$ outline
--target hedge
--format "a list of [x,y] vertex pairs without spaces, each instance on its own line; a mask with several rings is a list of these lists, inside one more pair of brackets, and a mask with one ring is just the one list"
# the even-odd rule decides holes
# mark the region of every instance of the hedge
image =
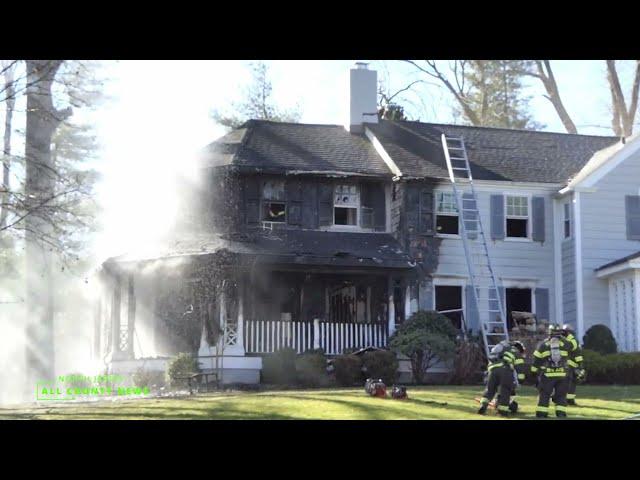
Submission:
[[584,367],[586,371],[586,383],[592,384],[607,385],[615,384],[624,385],[640,385],[640,352],[624,353],[619,353],[603,355],[595,351],[585,349],[583,352],[584,360]]

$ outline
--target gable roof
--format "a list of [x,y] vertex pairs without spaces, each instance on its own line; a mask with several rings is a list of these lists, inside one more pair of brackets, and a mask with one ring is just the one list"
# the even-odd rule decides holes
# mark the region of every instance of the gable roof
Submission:
[[[620,139],[610,136],[598,136],[415,122],[390,122],[384,120],[377,124],[366,124],[405,177],[449,179],[441,142],[442,133],[452,136],[462,136],[465,141],[474,179],[482,180],[566,184],[582,170],[596,152],[616,144]],[[251,120],[206,147],[203,159],[204,166],[231,166],[254,171],[281,173],[308,173],[392,176],[390,169],[365,135],[350,133],[342,125],[325,125],[286,123],[258,120]]]
[[587,163],[594,153],[619,141],[617,137],[595,136],[483,127],[435,124],[416,122],[397,122],[381,121],[380,123],[367,125],[402,172],[405,177],[417,177],[448,178],[447,168],[441,141],[441,135],[460,136],[464,139],[474,179],[481,180],[552,183],[566,184]]
[[250,120],[241,127],[229,133],[211,144],[206,148],[203,159],[205,166],[219,166],[232,165],[240,168],[279,173],[296,172],[304,173],[325,172],[391,176],[391,172],[370,142],[364,135],[348,133],[342,125],[324,125],[285,123],[260,120]]

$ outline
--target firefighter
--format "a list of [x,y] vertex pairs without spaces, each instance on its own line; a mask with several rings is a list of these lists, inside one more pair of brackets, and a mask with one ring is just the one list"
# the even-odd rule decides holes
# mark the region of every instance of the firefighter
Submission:
[[568,361],[573,347],[568,340],[564,337],[562,329],[557,325],[549,325],[549,336],[539,344],[533,354],[534,359],[531,371],[538,376],[537,387],[539,391],[538,405],[536,409],[536,417],[543,418],[548,417],[549,407],[549,399],[553,400],[557,417],[566,417],[568,382],[567,374],[569,367]]
[[525,375],[526,369],[525,358],[524,358],[526,351],[524,344],[519,341],[511,341],[512,352],[515,356],[514,365],[514,377],[515,377],[509,405],[509,409],[511,413],[516,413],[518,410],[518,402],[516,401],[517,387],[525,380],[526,374]]
[[565,337],[570,343],[572,347],[571,356],[568,362],[570,368],[568,370],[568,388],[567,401],[568,405],[577,406],[576,400],[576,387],[578,382],[584,379],[583,358],[582,351],[576,338],[575,339],[573,328],[566,323],[562,328]]
[[498,391],[497,407],[498,414],[502,416],[509,416],[510,407],[510,400],[515,387],[514,382],[514,364],[516,360],[516,356],[513,352],[513,348],[509,341],[504,340],[493,347],[489,354],[488,373],[487,387],[480,401],[481,405],[477,413],[480,414],[485,414],[489,404]]

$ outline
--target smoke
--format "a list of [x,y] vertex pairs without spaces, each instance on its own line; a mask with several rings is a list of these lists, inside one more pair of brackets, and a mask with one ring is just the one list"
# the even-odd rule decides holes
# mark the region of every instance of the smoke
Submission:
[[[85,243],[80,259],[71,265],[53,251],[48,252],[52,268],[51,286],[45,285],[44,264],[39,262],[26,263],[24,238],[16,237],[10,247],[0,245],[0,391],[0,405],[35,401],[35,374],[27,368],[26,355],[29,350],[44,361],[50,360],[39,342],[47,343],[46,330],[37,326],[27,335],[27,325],[34,323],[42,312],[44,301],[30,302],[26,290],[27,274],[36,279],[37,289],[44,299],[50,289],[53,301],[53,363],[48,365],[54,378],[42,378],[37,380],[54,380],[56,376],[77,373],[92,375],[105,373],[105,362],[95,341],[97,306],[106,289],[97,276],[105,259],[121,255],[143,257],[165,252],[167,239],[173,235],[173,227],[190,210],[193,190],[198,189],[197,154],[207,143],[215,139],[215,129],[206,138],[189,134],[189,114],[168,115],[158,100],[164,96],[143,82],[127,90],[121,81],[105,84],[105,94],[111,99],[105,105],[82,118],[95,124],[100,149],[91,165],[100,172],[100,180],[95,186],[93,199],[97,205],[97,214],[93,220],[97,231],[89,236],[71,239]],[[163,346],[163,340],[153,325],[153,278],[157,276],[157,263],[151,262],[136,274],[136,328],[133,340],[135,357],[152,357],[159,354],[155,345]],[[208,106],[203,106],[204,121],[208,123]],[[121,317],[125,318],[127,303],[123,300]],[[177,259],[168,268],[177,268],[182,260]],[[145,75],[138,67],[136,74]],[[123,69],[115,74],[127,74]],[[122,295],[126,300],[126,287]]]

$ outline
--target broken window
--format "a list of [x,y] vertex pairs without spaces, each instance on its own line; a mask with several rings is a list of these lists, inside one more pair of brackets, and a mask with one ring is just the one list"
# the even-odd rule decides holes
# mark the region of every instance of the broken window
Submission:
[[563,222],[564,228],[564,238],[570,238],[571,234],[571,230],[570,209],[570,204],[568,203],[563,204],[564,210],[564,218]]
[[459,234],[459,216],[454,194],[453,193],[437,192],[436,195],[436,231],[438,234],[457,235]]
[[529,238],[529,199],[525,196],[506,196],[506,237],[515,238]]
[[514,322],[512,312],[532,312],[532,290],[529,288],[506,288],[505,290],[507,317],[507,321],[508,329],[510,330],[514,327]]
[[360,198],[358,188],[356,185],[336,185],[334,192],[334,224],[339,225],[358,226],[358,212],[360,205]]
[[463,313],[462,298],[462,286],[435,285],[435,300],[436,310],[449,318],[455,327],[462,330],[462,317]]
[[286,213],[285,190],[284,181],[280,180],[268,180],[263,183],[262,194],[262,221],[271,222],[286,222]]

